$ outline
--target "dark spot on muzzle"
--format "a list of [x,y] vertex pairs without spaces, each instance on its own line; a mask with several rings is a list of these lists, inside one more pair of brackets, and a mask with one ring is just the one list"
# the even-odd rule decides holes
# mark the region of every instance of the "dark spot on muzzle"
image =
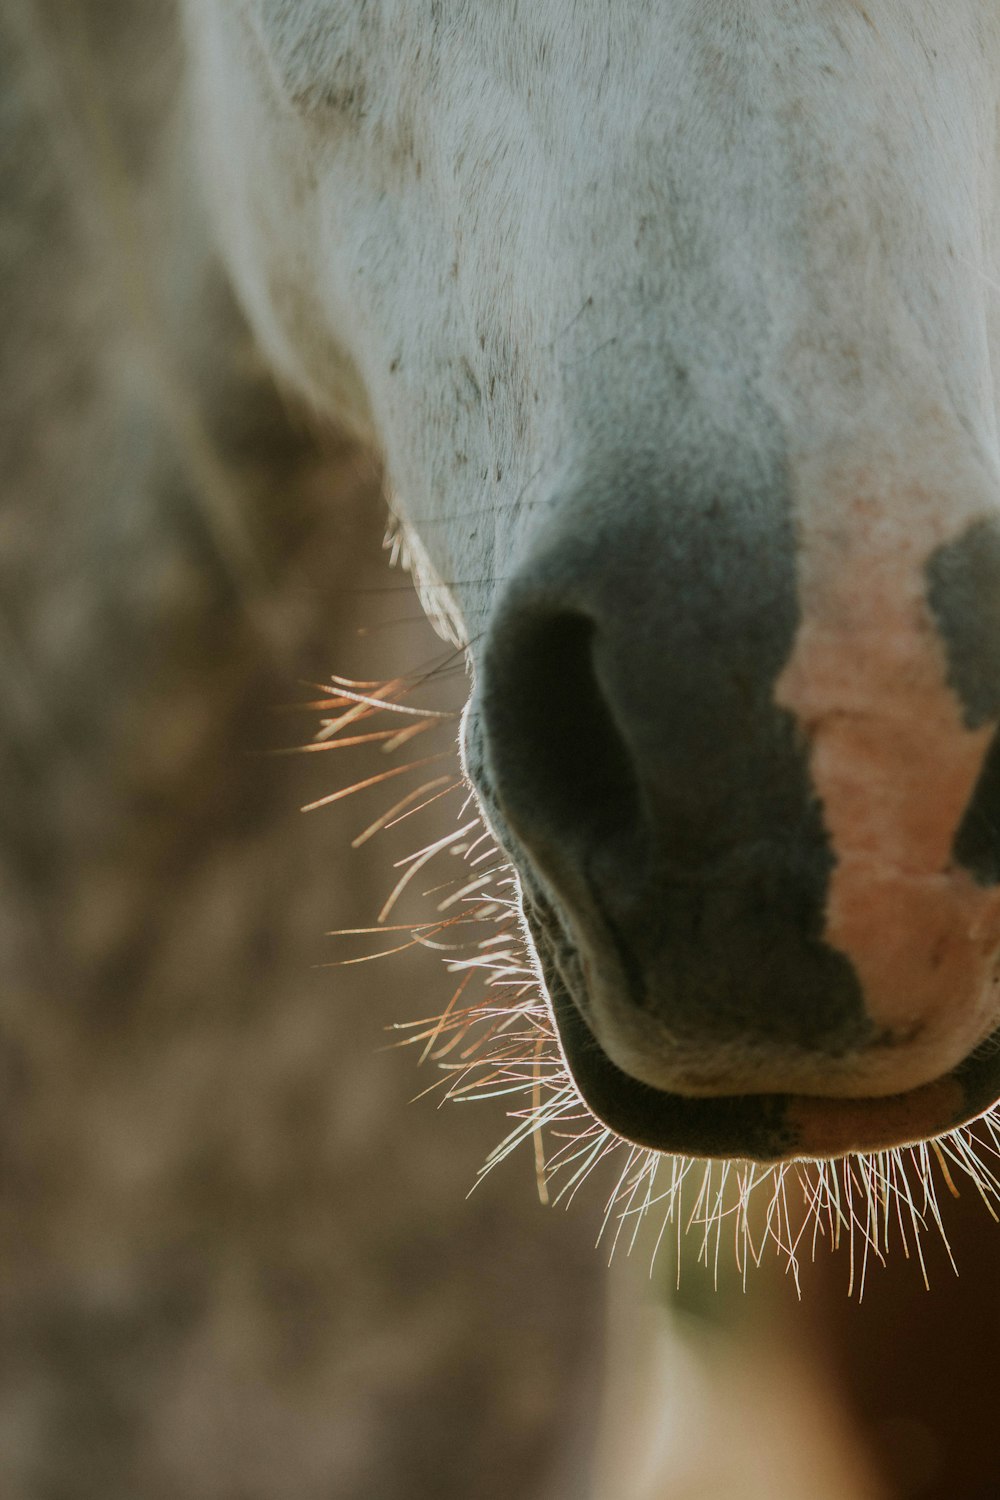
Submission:
[[1000,884],[1000,735],[994,735],[971,799],[959,825],[952,849],[955,863],[965,869],[981,886],[988,887]]
[[[926,569],[928,600],[947,653],[949,682],[960,699],[965,725],[972,730],[1000,721],[1000,521],[985,519],[971,526],[957,540],[937,550]],[[972,797],[956,833],[953,848],[954,861],[966,870],[983,886],[1000,884],[1000,734],[994,736]]]
[[988,518],[971,526],[956,540],[936,550],[926,568],[928,600],[946,648],[950,682],[961,701],[965,724],[972,729],[1000,720],[1000,522]]

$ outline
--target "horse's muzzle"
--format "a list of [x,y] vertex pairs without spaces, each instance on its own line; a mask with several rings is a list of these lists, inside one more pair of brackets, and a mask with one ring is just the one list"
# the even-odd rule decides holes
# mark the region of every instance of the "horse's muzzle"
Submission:
[[[624,1136],[657,1149],[769,1160],[889,1147],[942,1133],[988,1108],[1000,1092],[1000,1052],[989,1040],[1000,1027],[1000,859],[983,851],[995,724],[972,724],[947,670],[947,643],[936,630],[950,597],[970,611],[968,568],[948,592],[939,558],[856,627],[802,610],[796,547],[786,510],[762,504],[689,510],[683,531],[654,519],[594,536],[579,528],[530,556],[501,596],[480,661],[467,738],[467,761],[496,832],[520,872],[525,907],[569,1067],[593,1112]],[[974,869],[961,862],[972,819],[979,838]]]

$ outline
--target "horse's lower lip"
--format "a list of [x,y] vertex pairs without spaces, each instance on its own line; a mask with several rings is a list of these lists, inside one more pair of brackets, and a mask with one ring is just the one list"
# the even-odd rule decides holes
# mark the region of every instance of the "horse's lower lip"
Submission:
[[1000,1099],[1000,1031],[957,1068],[940,1079],[906,1093],[878,1098],[833,1098],[795,1094],[754,1094],[712,1097],[691,1097],[655,1089],[619,1069],[602,1049],[557,973],[546,980],[566,1064],[585,1103],[599,1120],[624,1139],[657,1151],[706,1158],[747,1159],[769,1164],[796,1159],[828,1159],[910,1145],[942,1135],[977,1118]]

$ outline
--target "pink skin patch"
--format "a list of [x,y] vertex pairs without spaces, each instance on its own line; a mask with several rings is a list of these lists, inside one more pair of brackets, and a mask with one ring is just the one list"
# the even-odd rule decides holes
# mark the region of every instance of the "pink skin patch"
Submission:
[[948,499],[916,482],[882,487],[869,469],[824,473],[822,487],[808,486],[823,502],[804,508],[799,521],[801,622],[793,653],[776,684],[776,702],[794,714],[810,746],[810,769],[837,862],[831,876],[824,939],[853,962],[872,1022],[896,1044],[874,1048],[832,1092],[848,1095],[897,1093],[940,1077],[958,1064],[995,1025],[997,992],[993,983],[1000,943],[1000,891],[984,889],[951,861],[954,836],[976,785],[996,725],[969,730],[963,722],[963,705],[949,683],[946,653],[926,597],[925,567],[934,552],[986,513],[982,480],[948,485]]

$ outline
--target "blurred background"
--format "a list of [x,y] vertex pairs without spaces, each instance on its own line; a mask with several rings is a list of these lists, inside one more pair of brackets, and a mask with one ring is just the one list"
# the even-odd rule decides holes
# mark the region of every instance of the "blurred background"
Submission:
[[409,1103],[426,1084],[411,1053],[387,1050],[387,1025],[428,1015],[448,999],[438,956],[418,953],[359,968],[321,968],[344,955],[328,931],[371,924],[394,880],[393,849],[377,839],[354,855],[348,842],[393,796],[301,814],[297,808],[344,781],[334,757],[273,758],[263,752],[311,739],[318,716],[279,711],[310,698],[330,671],[380,677],[446,654],[380,550],[386,515],[370,463],[291,420],[260,364],[200,240],[170,116],[180,73],[172,5],[68,1],[0,10],[0,919],[2,1154],[0,1493],[6,1500],[169,1500],[544,1494],[595,1381],[589,1357],[601,1329],[600,1266],[580,1225],[539,1206],[529,1155],[466,1202],[479,1165],[505,1129],[502,1111]]
[[[0,1488],[1,1500],[590,1500],[779,1494],[767,1457],[799,1423],[803,1461],[780,1495],[1000,1496],[1000,1464],[992,1459],[998,1230],[968,1190],[947,1215],[961,1278],[931,1241],[931,1295],[907,1261],[871,1276],[863,1305],[847,1300],[845,1260],[822,1254],[800,1305],[781,1275],[756,1275],[749,1296],[693,1267],[676,1298],[669,1266],[645,1304],[625,1271],[611,1280],[593,1244],[603,1205],[599,1190],[569,1215],[539,1205],[530,1152],[512,1158],[467,1200],[481,1162],[507,1129],[502,1104],[436,1109],[411,1053],[387,1048],[386,1027],[441,1011],[450,991],[437,956],[416,950],[369,966],[327,967],[343,955],[330,930],[371,925],[413,837],[348,844],[392,798],[350,799],[302,817],[296,809],[343,783],[335,756],[272,756],[313,736],[316,714],[296,709],[331,672],[376,679],[447,658],[400,575],[385,565],[379,477],[363,454],[306,424],[271,386],[205,243],[185,153],[176,16],[170,0],[4,0],[0,21]],[[662,1364],[687,1391],[698,1385],[697,1443],[716,1456],[742,1420],[728,1481],[672,1462],[654,1373]],[[463,674],[444,671],[434,683],[438,707],[460,703]],[[626,1473],[642,1443],[647,1476]]]

